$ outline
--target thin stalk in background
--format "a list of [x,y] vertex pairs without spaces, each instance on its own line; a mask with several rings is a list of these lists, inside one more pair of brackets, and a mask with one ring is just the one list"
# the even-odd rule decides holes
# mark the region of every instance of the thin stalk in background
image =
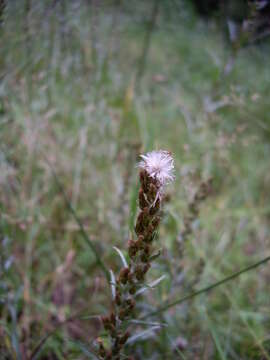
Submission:
[[159,9],[159,1],[161,0],[153,0],[153,6],[150,21],[149,19],[147,30],[145,36],[142,52],[141,58],[139,59],[137,73],[136,72],[135,83],[135,84],[138,89],[140,85],[140,81],[144,73],[146,65],[147,56],[150,48],[151,40],[152,35],[155,27]]
[[174,301],[167,304],[158,308],[158,309],[153,312],[147,314],[140,319],[143,319],[157,315],[173,307],[193,298],[197,296],[210,291],[217,287],[222,285],[238,277],[243,274],[256,268],[266,263],[270,260],[270,256],[267,257],[255,263],[236,272],[227,277],[224,278],[206,287],[194,292]]
[[83,224],[77,214],[71,203],[59,178],[55,171],[49,162],[46,159],[46,161],[50,168],[56,184],[58,188],[64,199],[67,208],[72,215],[78,226],[79,226],[80,232],[82,236],[86,243],[94,254],[95,256],[97,265],[100,267],[106,277],[107,281],[110,282],[110,274],[99,253],[96,247],[84,228]]

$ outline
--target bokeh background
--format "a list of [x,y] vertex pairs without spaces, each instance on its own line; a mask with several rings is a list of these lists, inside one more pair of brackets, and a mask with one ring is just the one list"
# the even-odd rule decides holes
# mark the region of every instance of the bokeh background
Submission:
[[[269,98],[270,82],[269,5],[267,1],[248,1],[120,0],[34,0],[1,0],[0,55],[0,242],[0,359],[94,359],[95,338],[103,331],[96,315],[105,313],[110,305],[110,288],[85,235],[97,248],[99,258],[116,273],[122,265],[113,245],[125,251],[134,226],[138,180],[136,164],[141,153],[155,149],[171,150],[175,159],[176,182],[169,188],[157,248],[162,250],[149,275],[149,281],[167,275],[156,289],[148,292],[141,301],[140,312],[147,313],[166,303],[212,283],[264,257],[269,253],[270,201],[270,107]],[[218,288],[172,308],[141,324],[134,325],[134,333],[139,336],[125,350],[140,359],[270,359],[269,265],[265,264]],[[207,189],[193,211],[194,199],[201,189]]]

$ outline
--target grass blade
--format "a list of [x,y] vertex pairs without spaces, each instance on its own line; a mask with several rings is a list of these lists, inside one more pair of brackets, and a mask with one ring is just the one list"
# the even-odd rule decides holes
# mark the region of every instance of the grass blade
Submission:
[[229,276],[224,278],[219,281],[212,284],[206,287],[194,292],[174,301],[158,308],[157,310],[142,317],[142,319],[159,314],[175,306],[193,298],[197,296],[210,291],[217,287],[222,285],[238,277],[244,273],[245,273],[254,269],[266,263],[270,260],[270,256],[267,257],[251,265],[236,272]]
[[157,325],[145,330],[138,333],[131,337],[130,338],[127,342],[127,344],[131,344],[135,343],[138,339],[146,339],[153,336],[155,334],[154,331],[161,328]]
[[116,281],[115,276],[112,270],[110,270],[111,280],[111,286],[112,298],[115,299],[116,293]]
[[86,243],[94,254],[96,259],[97,264],[101,269],[105,275],[108,282],[110,282],[110,275],[109,271],[105,265],[94,244],[87,234],[81,221],[72,205],[67,196],[64,188],[51,164],[47,161],[46,156],[45,158],[47,163],[50,168],[56,184],[58,188],[64,199],[67,208],[73,217],[79,227],[80,231],[81,234]]
[[155,280],[149,284],[145,286],[136,292],[135,296],[137,296],[141,294],[147,290],[149,289],[153,289],[162,281],[166,278],[166,275],[162,275],[162,276]]
[[14,305],[12,304],[13,305],[9,305],[9,311],[11,316],[12,322],[11,340],[13,349],[14,350],[16,354],[16,358],[19,360],[23,360],[22,359],[20,348],[18,335],[17,328],[17,315],[16,310]]
[[120,257],[122,261],[124,267],[127,268],[128,268],[128,265],[126,260],[122,252],[118,248],[114,246],[113,249],[116,250]]

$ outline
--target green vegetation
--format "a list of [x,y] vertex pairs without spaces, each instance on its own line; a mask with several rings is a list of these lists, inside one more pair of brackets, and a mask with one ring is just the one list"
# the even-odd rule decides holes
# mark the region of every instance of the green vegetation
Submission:
[[[269,46],[267,42],[242,48],[235,53],[227,40],[223,28],[213,21],[203,22],[194,13],[188,1],[162,1],[155,10],[155,2],[33,1],[7,2],[1,27],[0,62],[0,205],[1,212],[0,293],[0,359],[29,359],[44,336],[53,332],[37,352],[37,359],[82,359],[93,358],[94,341],[102,329],[97,315],[106,313],[110,303],[110,289],[100,263],[117,273],[122,264],[113,246],[126,250],[135,219],[138,181],[136,164],[140,153],[153,149],[169,149],[175,157],[176,182],[171,186],[158,241],[162,251],[148,275],[149,282],[165,274],[166,278],[153,290],[146,292],[139,311],[146,314],[165,304],[221,279],[269,255],[270,208],[269,173],[268,160],[270,156],[270,104],[267,98],[270,90]],[[134,327],[134,333],[143,335],[125,349],[140,359],[270,359],[269,263],[242,275],[234,280],[159,314]],[[182,253],[179,243],[185,217],[189,216],[188,204],[202,182],[212,177],[211,193],[200,204]],[[67,198],[87,233],[87,241],[67,204]],[[94,245],[98,255],[94,254],[89,242]],[[166,324],[157,329],[152,323]]]

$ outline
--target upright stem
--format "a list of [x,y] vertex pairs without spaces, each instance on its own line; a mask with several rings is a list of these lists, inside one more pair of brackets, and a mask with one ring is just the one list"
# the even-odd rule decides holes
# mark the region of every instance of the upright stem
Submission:
[[30,103],[32,99],[32,89],[31,68],[31,43],[30,28],[29,30],[30,24],[30,20],[31,4],[31,0],[25,0],[25,6],[24,10],[25,16],[24,20],[25,44],[25,64],[27,64],[26,69],[27,69],[26,74],[27,87],[28,93],[28,97]]
[[106,350],[101,339],[98,340],[99,344],[99,357],[106,360],[113,359],[120,359],[120,353],[123,347],[130,335],[125,321],[135,317],[134,310],[136,304],[135,297],[136,292],[143,286],[146,273],[147,273],[151,266],[151,257],[153,253],[152,243],[155,238],[156,233],[160,220],[160,198],[159,196],[160,186],[157,180],[149,175],[145,170],[141,170],[140,175],[140,187],[138,197],[140,211],[137,217],[135,228],[136,239],[129,240],[128,245],[128,251],[130,259],[128,267],[122,267],[116,282],[115,297],[113,300],[113,311],[110,315],[102,317],[104,328],[109,334],[111,341],[111,348]]
[[98,339],[99,346],[98,355],[100,359],[111,360],[121,360],[121,352],[130,335],[130,331],[127,328],[126,320],[135,318],[134,309],[136,304],[135,297],[140,294],[139,290],[143,287],[146,274],[151,266],[151,262],[157,257],[154,253],[152,244],[155,238],[160,220],[160,211],[163,192],[165,185],[174,180],[174,176],[173,171],[174,167],[173,158],[170,152],[161,150],[159,151],[153,151],[141,156],[142,160],[139,164],[141,169],[139,178],[140,180],[140,186],[138,196],[138,202],[140,210],[138,214],[134,230],[135,236],[129,240],[128,244],[129,264],[118,249],[124,264],[116,280],[113,279],[113,311],[108,315],[101,318],[105,329],[109,335],[110,341],[110,348],[106,349],[101,338]]
[[6,5],[5,0],[0,0],[0,26],[2,25],[3,21],[3,17]]
[[142,53],[141,58],[139,59],[137,72],[136,76],[136,80],[135,81],[138,89],[140,85],[140,81],[144,73],[146,64],[147,57],[149,50],[150,47],[152,34],[155,26],[159,8],[159,0],[153,0],[153,6],[150,20],[149,21],[147,30],[145,36]]

